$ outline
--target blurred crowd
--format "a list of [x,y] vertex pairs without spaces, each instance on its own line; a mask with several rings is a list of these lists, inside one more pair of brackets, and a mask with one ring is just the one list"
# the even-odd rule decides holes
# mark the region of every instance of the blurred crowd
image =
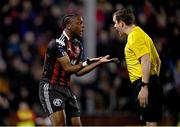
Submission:
[[[180,101],[180,49],[179,45],[180,41],[180,4],[179,0],[155,0],[157,1],[149,0],[97,0],[96,20],[97,26],[97,56],[100,56],[108,54],[113,57],[117,57],[120,59],[121,63],[117,65],[112,63],[104,65],[98,68],[95,82],[83,84],[76,81],[72,81],[72,88],[79,99],[82,111],[82,115],[97,115],[101,116],[112,115],[130,115],[134,114],[132,87],[129,80],[125,62],[124,59],[124,47],[126,43],[126,37],[119,37],[113,26],[112,17],[113,12],[118,9],[123,7],[127,7],[131,9],[135,12],[137,24],[145,30],[152,38],[162,61],[162,65],[160,77],[164,90],[164,116],[171,116],[173,119],[172,125],[177,125],[179,120]],[[64,1],[54,0],[43,0],[39,1],[33,0],[1,0],[0,9],[0,125],[44,125],[48,125],[49,123],[39,102],[38,95],[38,82],[41,76],[43,66],[44,56],[48,42],[53,38],[58,37],[61,31],[60,24],[62,16],[66,13],[72,11],[83,13],[83,0],[68,0]]]

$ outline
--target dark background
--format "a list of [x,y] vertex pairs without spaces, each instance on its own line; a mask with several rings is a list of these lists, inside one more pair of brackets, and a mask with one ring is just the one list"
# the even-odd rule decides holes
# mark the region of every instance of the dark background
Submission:
[[[177,125],[179,120],[180,94],[180,36],[180,4],[179,0],[107,0],[97,0],[96,15],[97,31],[96,29],[97,37],[97,56],[109,54],[113,57],[118,57],[121,61],[121,63],[117,65],[113,64],[107,64],[97,68],[96,81],[89,83],[80,83],[76,80],[72,82],[72,87],[80,102],[82,114],[81,118],[83,125],[138,125],[140,124],[136,116],[134,108],[132,87],[129,80],[125,62],[124,61],[124,48],[126,41],[126,37],[122,38],[118,37],[117,32],[113,29],[112,15],[115,10],[124,6],[134,10],[136,17],[137,25],[143,28],[145,32],[147,32],[153,40],[162,61],[162,65],[160,77],[164,90],[164,100],[163,119],[160,125]],[[62,16],[66,13],[74,10],[76,11],[83,12],[83,0],[43,0],[39,1],[33,0],[1,0],[0,3],[0,125],[16,125],[20,122],[28,120],[37,125],[49,125],[48,119],[46,117],[39,102],[38,95],[38,82],[41,76],[45,50],[49,41],[53,38],[59,36],[61,28],[60,27],[60,23]],[[25,118],[28,114],[21,118],[17,115],[21,111],[31,114],[30,117]]]

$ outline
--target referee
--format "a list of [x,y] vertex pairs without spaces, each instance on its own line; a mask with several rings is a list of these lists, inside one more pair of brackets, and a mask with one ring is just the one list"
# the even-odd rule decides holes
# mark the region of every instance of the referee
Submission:
[[123,8],[119,10],[118,10],[113,14],[113,18],[114,26],[119,33],[120,36],[124,35],[122,34],[128,35],[126,47],[125,45],[125,57],[130,79],[135,89],[136,99],[136,104],[139,117],[142,123],[143,123],[148,126],[156,126],[158,121],[160,121],[162,117],[162,110],[163,90],[158,78],[160,71],[161,61],[152,40],[140,27],[135,25],[135,16],[129,9]]

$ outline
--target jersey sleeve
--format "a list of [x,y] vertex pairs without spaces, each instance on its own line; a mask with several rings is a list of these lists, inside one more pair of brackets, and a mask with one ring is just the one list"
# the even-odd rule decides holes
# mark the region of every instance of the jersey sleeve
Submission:
[[56,40],[56,56],[57,58],[65,56],[66,51],[65,42],[63,41]]
[[138,59],[144,55],[148,53],[150,53],[148,49],[148,48],[147,44],[143,38],[139,37],[134,37],[133,39],[133,43],[131,44],[131,48],[135,54],[137,58]]
[[65,43],[63,42],[60,43],[55,40],[54,40],[52,41],[51,41],[48,47],[48,51],[52,58],[53,57],[57,58],[65,56],[66,48],[65,47]]

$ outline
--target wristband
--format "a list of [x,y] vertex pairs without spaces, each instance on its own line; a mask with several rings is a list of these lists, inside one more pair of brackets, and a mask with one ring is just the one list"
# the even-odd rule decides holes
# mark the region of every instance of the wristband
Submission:
[[87,61],[84,61],[82,64],[83,67],[87,66],[87,64],[88,66]]
[[144,86],[148,86],[148,83],[141,82],[141,86],[144,87]]

